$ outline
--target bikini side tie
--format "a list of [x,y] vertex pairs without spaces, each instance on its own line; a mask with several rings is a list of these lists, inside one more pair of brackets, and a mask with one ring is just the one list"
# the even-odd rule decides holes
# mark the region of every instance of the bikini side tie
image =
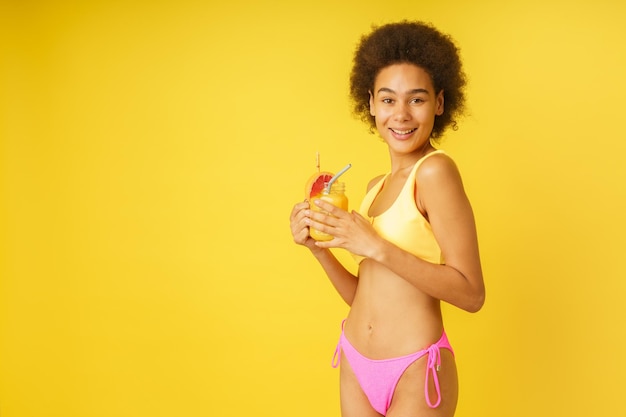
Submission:
[[[336,348],[331,364],[332,368],[336,368],[339,366],[341,357],[341,341],[339,341]],[[341,329],[343,333],[344,326],[347,319],[344,319],[341,324]]]
[[[437,408],[441,401],[441,395],[439,382],[438,377],[438,373],[440,369],[441,365],[441,355],[440,350],[438,345],[434,344],[428,348],[428,360],[426,369],[425,384],[425,395],[427,404],[431,408]],[[430,373],[433,379],[437,394],[437,400],[435,404],[431,404],[428,385]]]

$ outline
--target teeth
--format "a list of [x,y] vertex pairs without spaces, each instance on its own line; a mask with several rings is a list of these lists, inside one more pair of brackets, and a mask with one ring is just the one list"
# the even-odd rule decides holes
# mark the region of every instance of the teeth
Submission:
[[402,135],[411,133],[417,129],[411,129],[403,131],[398,130],[394,129],[392,129],[392,131],[398,134],[400,134]]

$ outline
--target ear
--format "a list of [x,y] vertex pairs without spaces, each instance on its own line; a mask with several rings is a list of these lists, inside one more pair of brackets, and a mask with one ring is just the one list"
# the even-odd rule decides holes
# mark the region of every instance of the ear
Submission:
[[435,114],[438,116],[442,115],[444,111],[444,91],[443,89],[437,94],[436,101],[436,110]]
[[368,90],[369,96],[369,104],[370,114],[371,116],[375,116],[375,113],[373,109],[374,107],[374,98],[372,93],[371,90]]

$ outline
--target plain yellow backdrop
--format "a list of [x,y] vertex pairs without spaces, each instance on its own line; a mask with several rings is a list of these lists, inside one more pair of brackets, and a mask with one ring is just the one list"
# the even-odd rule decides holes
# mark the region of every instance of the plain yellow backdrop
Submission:
[[[306,250],[292,243],[288,221],[292,205],[303,198],[303,183],[315,168],[315,152],[320,151],[322,168],[335,171],[352,162],[345,179],[352,208],[359,203],[369,178],[388,171],[386,147],[350,114],[347,83],[354,45],[372,25],[408,18],[429,21],[457,39],[469,78],[468,115],[441,143],[459,165],[476,214],[487,289],[487,305],[475,316],[444,305],[447,330],[457,352],[461,389],[457,416],[496,417],[622,415],[626,342],[623,330],[626,268],[622,258],[626,245],[626,148],[623,123],[626,92],[626,6],[616,0],[554,1],[266,1],[4,1],[0,1],[0,156],[1,160],[0,409],[1,417],[339,416],[337,372],[329,366],[346,309]],[[338,255],[353,269],[350,258],[339,250]]]

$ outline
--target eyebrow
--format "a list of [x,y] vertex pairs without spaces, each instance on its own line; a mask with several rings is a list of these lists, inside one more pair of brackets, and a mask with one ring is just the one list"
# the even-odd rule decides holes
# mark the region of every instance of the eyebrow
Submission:
[[[424,93],[429,94],[429,91],[425,89],[421,88],[416,88],[418,89],[413,89],[406,92],[406,94],[410,95],[413,94]],[[386,87],[382,87],[376,92],[378,93],[385,92],[390,93],[397,94],[395,91],[391,89]]]

